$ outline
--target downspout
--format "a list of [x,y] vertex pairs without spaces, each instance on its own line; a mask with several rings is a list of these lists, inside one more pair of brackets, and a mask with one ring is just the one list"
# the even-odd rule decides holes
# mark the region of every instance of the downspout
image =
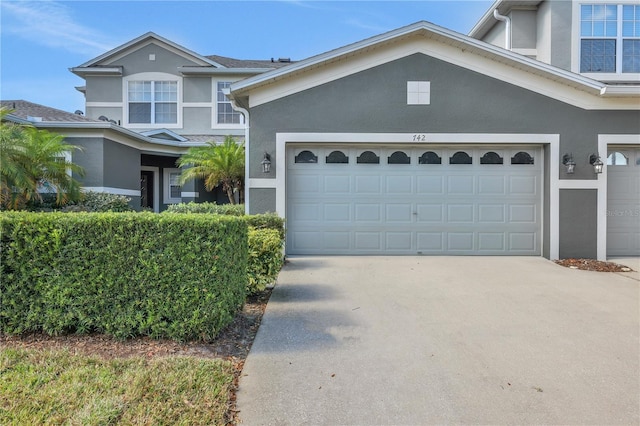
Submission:
[[493,15],[495,19],[500,21],[505,22],[505,49],[510,51],[512,50],[511,41],[512,37],[511,36],[511,20],[508,16],[502,15],[498,12],[498,9],[494,9]]
[[230,96],[230,92],[228,88],[223,92],[228,99],[229,99],[234,110],[241,112],[245,118],[245,140],[244,144],[245,148],[245,184],[244,188],[245,194],[244,202],[245,206],[245,214],[249,214],[249,204],[248,183],[250,170],[249,165],[249,146],[250,124],[250,118],[248,110],[237,105],[235,97]]

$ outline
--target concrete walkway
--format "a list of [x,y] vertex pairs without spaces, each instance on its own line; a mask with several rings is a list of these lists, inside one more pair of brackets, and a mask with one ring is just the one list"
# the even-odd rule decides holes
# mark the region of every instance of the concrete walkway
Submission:
[[240,380],[237,404],[242,425],[411,425],[434,424],[640,424],[640,373],[639,306],[640,282],[630,275],[570,270],[538,257],[293,257],[281,273]]

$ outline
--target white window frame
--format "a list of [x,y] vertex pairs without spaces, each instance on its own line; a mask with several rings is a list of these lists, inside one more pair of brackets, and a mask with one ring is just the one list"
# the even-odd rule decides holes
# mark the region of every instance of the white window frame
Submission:
[[[640,73],[622,73],[622,66],[623,40],[630,38],[622,36],[622,5],[637,5],[636,1],[608,0],[586,0],[584,1],[574,1],[572,13],[572,62],[571,71],[599,81],[609,81],[613,82],[620,81],[636,81],[640,80]],[[590,72],[582,73],[580,70],[580,56],[582,36],[581,35],[581,7],[584,5],[617,5],[617,22],[616,49],[616,73],[610,73]]]
[[[183,78],[176,75],[166,73],[152,72],[145,72],[131,75],[123,78],[123,114],[122,121],[124,127],[139,129],[179,128],[183,128],[183,100]],[[177,82],[177,97],[176,104],[177,112],[177,123],[129,123],[129,82],[134,82],[136,81],[169,82]],[[153,110],[152,112],[152,121],[153,119]]]
[[[232,83],[238,80],[235,78],[229,78],[223,79],[219,78],[217,79],[212,79],[212,100],[213,98],[212,118],[213,128],[238,129],[244,129],[245,125],[245,118],[243,114],[237,111],[240,116],[240,123],[218,123],[218,83]],[[226,102],[231,104],[231,101]]]
[[[174,204],[183,202],[181,197],[171,197],[171,175],[176,173],[181,175],[181,170],[177,168],[164,168],[163,171],[163,200],[164,204]],[[180,188],[180,194],[182,191]]]

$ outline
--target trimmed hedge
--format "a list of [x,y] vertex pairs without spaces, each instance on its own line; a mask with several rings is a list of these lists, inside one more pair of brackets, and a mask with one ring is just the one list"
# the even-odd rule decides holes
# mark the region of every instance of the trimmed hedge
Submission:
[[249,248],[248,259],[248,279],[247,294],[254,294],[265,290],[266,286],[275,283],[279,273],[282,268],[284,261],[282,250],[283,241],[278,230],[274,229],[258,229],[250,228],[248,235],[248,244]]
[[247,283],[247,225],[243,219],[225,216],[136,213],[80,213],[76,214],[8,212],[0,214],[0,296],[0,330],[11,335],[39,331],[51,334],[100,332],[123,338],[144,335],[160,338],[209,341],[230,322],[244,301]]
[[245,214],[245,206],[242,204],[238,205],[226,204],[219,205],[211,202],[198,203],[192,202],[187,203],[170,204],[165,212],[174,213],[198,213],[213,214],[226,215],[241,216]]

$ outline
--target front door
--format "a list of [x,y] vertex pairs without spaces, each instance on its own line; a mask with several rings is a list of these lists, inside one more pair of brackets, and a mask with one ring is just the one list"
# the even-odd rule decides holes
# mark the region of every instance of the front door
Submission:
[[141,191],[141,209],[149,209],[153,210],[154,206],[154,196],[153,192],[154,184],[154,171],[141,170],[141,176],[140,181],[141,185],[140,189]]

